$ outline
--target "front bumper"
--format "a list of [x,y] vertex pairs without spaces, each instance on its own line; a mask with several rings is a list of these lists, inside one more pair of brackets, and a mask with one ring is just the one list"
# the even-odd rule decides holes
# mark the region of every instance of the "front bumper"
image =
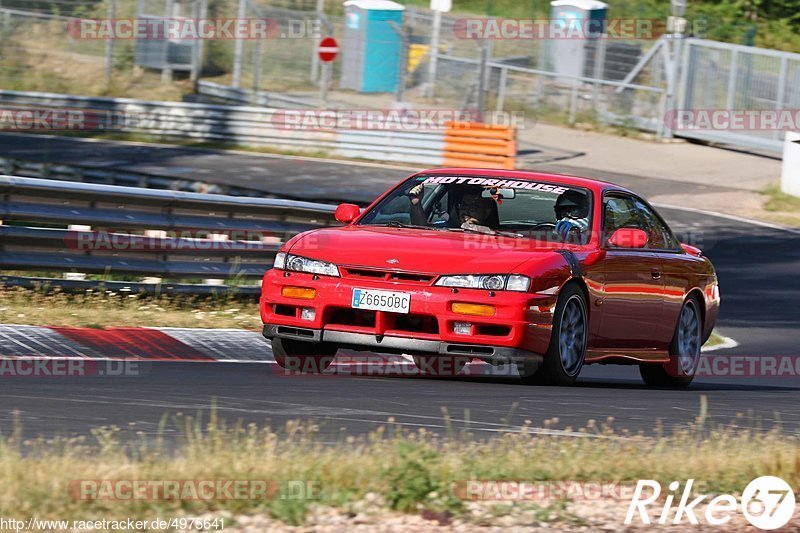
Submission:
[[[493,292],[479,289],[455,289],[424,283],[362,278],[316,276],[311,274],[273,270],[264,275],[260,308],[266,338],[280,337],[332,343],[346,347],[393,353],[410,353],[471,356],[486,360],[499,362],[522,359],[540,359],[549,347],[556,296],[502,291]],[[409,314],[356,310],[351,307],[352,295],[355,288],[405,292],[411,295]],[[493,305],[495,314],[488,317],[459,314],[451,311],[454,302]],[[282,288],[288,286],[314,289],[317,295],[312,299],[289,298],[282,295]],[[472,323],[470,334],[458,334],[453,330],[456,322]],[[302,319],[301,309],[314,309],[313,319]]]
[[428,340],[388,336],[378,337],[369,334],[338,331],[329,331],[264,324],[262,333],[268,340],[276,337],[316,342],[327,342],[341,347],[362,350],[366,349],[386,353],[417,354],[437,354],[443,356],[466,356],[480,359],[494,365],[500,365],[523,362],[542,362],[542,355],[516,348],[459,344]]

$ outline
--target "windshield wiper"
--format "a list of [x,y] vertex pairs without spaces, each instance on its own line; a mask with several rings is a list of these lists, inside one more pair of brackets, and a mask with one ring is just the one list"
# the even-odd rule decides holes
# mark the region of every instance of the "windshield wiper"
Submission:
[[437,229],[432,227],[419,225],[407,224],[396,220],[392,220],[384,224],[376,224],[382,226],[399,228],[422,229],[426,229],[428,230]]
[[463,226],[458,228],[451,228],[451,231],[460,231],[487,235],[491,235],[504,236],[514,238],[523,238],[524,235],[517,233],[503,231],[499,230],[495,230],[490,228],[486,228],[488,231],[469,226],[465,227]]

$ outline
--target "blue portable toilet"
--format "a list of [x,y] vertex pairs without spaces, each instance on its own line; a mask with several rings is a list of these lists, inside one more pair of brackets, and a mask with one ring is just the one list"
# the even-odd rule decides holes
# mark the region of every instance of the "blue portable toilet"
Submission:
[[398,87],[402,54],[402,37],[391,23],[402,29],[405,6],[389,0],[349,0],[344,2],[345,12],[345,34],[342,50],[341,87],[352,89],[365,93],[394,92]]
[[577,25],[585,31],[586,38],[574,39],[555,39],[548,42],[551,66],[556,73],[566,75],[556,78],[562,83],[580,85],[579,80],[566,76],[585,76],[597,43],[605,29],[608,4],[598,0],[555,0],[550,3],[551,7],[551,24],[560,24],[567,28]]

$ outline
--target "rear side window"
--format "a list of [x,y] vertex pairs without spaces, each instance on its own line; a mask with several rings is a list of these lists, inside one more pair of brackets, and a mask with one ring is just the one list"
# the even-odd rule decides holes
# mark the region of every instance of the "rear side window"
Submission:
[[659,250],[675,250],[680,249],[680,244],[666,225],[654,211],[642,201],[638,199],[634,199],[634,204],[641,218],[647,226],[646,230],[650,236],[648,244],[648,248]]
[[604,204],[604,238],[607,242],[616,230],[623,228],[635,228],[649,231],[644,225],[631,197],[614,195],[606,198]]

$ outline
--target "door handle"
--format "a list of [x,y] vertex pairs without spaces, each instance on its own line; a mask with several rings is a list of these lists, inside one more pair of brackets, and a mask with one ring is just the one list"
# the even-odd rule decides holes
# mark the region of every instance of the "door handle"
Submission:
[[657,268],[653,268],[651,271],[652,279],[657,280],[661,279],[662,275],[661,271]]

